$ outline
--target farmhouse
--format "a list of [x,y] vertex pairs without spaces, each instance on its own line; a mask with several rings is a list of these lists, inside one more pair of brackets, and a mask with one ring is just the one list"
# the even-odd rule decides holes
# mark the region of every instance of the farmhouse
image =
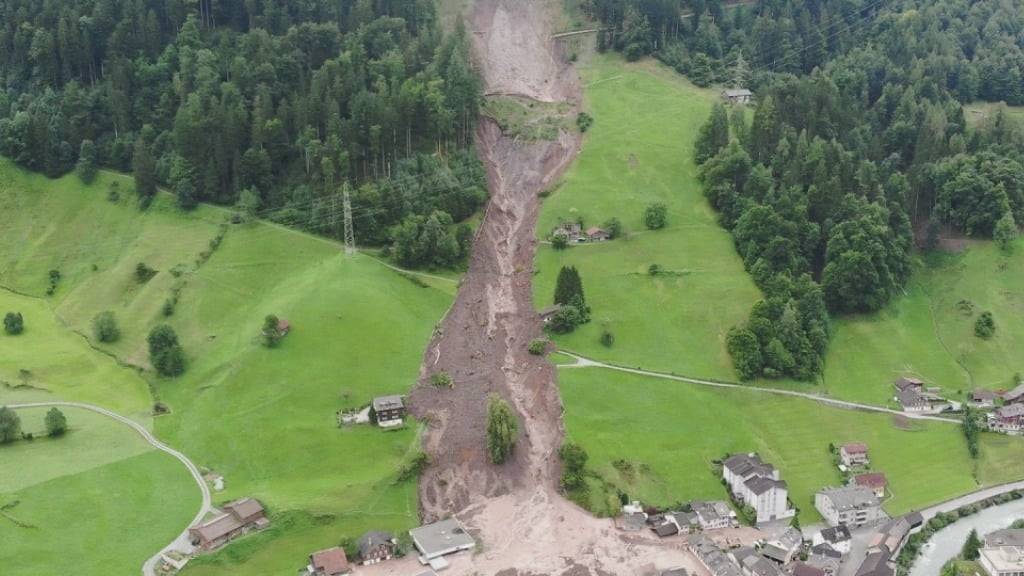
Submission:
[[357,546],[360,554],[360,560],[362,565],[369,565],[392,559],[397,551],[397,542],[390,533],[375,531],[371,531],[361,536],[357,542]]
[[970,403],[973,407],[980,408],[990,408],[994,407],[996,398],[998,397],[996,393],[987,389],[975,389],[970,394]]
[[1003,394],[1003,399],[1006,404],[1024,403],[1024,383],[1017,386],[1013,389]]
[[398,395],[392,395],[373,398],[372,407],[378,425],[385,428],[389,427],[400,426],[406,413],[403,398]]
[[986,535],[984,547],[980,551],[979,562],[990,576],[1018,576],[1024,572],[1024,529],[1005,529],[996,531]]
[[743,576],[743,572],[733,558],[726,554],[709,538],[703,535],[693,535],[687,541],[687,547],[697,558],[704,567],[709,571],[712,576]]
[[795,510],[788,507],[788,485],[779,478],[779,472],[771,465],[763,462],[756,453],[729,456],[723,463],[723,476],[734,496],[755,510],[757,524],[795,516]]
[[411,530],[410,534],[414,544],[421,554],[419,559],[422,564],[429,564],[435,570],[442,569],[447,566],[444,556],[472,549],[477,545],[472,538],[455,519],[447,519]]
[[263,528],[269,524],[263,507],[259,502],[251,498],[244,498],[224,505],[222,512],[212,519],[188,530],[190,538],[193,545],[204,551],[212,550],[223,545],[249,530]]
[[894,382],[894,385],[898,391],[913,390],[920,393],[924,391],[924,382],[919,379],[911,377],[901,377]]
[[728,504],[722,501],[710,501],[706,502],[698,501],[691,502],[691,508],[696,515],[699,525],[702,530],[707,530],[727,528],[732,527],[736,525],[736,514]]
[[860,474],[854,477],[853,484],[856,486],[868,488],[872,490],[879,499],[884,497],[888,482],[884,473],[873,472],[869,473]]
[[738,104],[745,104],[750,103],[753,97],[753,94],[750,90],[741,88],[736,88],[732,89],[726,89],[721,93],[721,97],[729,103]]
[[346,555],[343,549],[339,547],[335,547],[316,552],[310,555],[309,562],[306,571],[310,576],[338,576],[349,573],[350,569]]
[[849,552],[851,544],[851,535],[849,530],[844,524],[823,529],[813,536],[812,543],[815,549],[820,545],[825,544],[833,550],[841,554],[845,554]]
[[598,227],[591,227],[586,230],[586,237],[589,242],[599,242],[611,239],[611,234],[602,228]]
[[815,507],[831,526],[843,525],[855,528],[888,517],[880,506],[879,500],[874,491],[867,488],[856,486],[850,486],[839,488],[826,488],[815,494]]
[[576,242],[576,243],[583,242],[586,240],[582,232],[582,227],[580,223],[576,222],[562,222],[554,228],[551,235],[554,237],[560,236],[566,238],[567,241],[571,243]]
[[840,447],[840,458],[843,464],[849,467],[856,465],[864,465],[868,464],[868,448],[866,444],[857,442],[859,443],[849,443],[845,444]]
[[1013,404],[997,409],[994,413],[989,415],[988,420],[989,428],[994,431],[1012,435],[1019,435],[1024,434],[1024,404]]

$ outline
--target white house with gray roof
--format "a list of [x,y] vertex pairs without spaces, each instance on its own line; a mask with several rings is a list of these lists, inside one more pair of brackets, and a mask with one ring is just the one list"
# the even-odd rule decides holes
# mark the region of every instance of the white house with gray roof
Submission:
[[477,545],[474,540],[455,519],[447,519],[411,530],[410,534],[414,544],[420,553],[419,561],[423,564],[429,564],[434,570],[441,569],[447,566],[444,556],[472,549]]
[[980,551],[979,562],[990,576],[1018,576],[1024,573],[1024,529],[1003,529],[991,533],[985,536],[985,545]]
[[844,525],[853,528],[889,518],[881,508],[880,501],[874,491],[868,488],[859,486],[849,486],[838,488],[826,488],[815,494],[815,507],[830,526]]
[[731,455],[723,461],[723,477],[736,498],[755,510],[757,524],[793,517],[796,512],[788,506],[788,486],[780,477],[779,471],[770,464],[763,462],[756,453]]

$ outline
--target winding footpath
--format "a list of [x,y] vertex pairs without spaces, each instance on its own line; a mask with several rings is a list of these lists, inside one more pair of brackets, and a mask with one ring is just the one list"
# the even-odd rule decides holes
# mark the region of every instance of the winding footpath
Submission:
[[916,420],[927,420],[959,425],[960,421],[955,419],[932,415],[909,413],[875,405],[840,400],[819,395],[791,390],[746,385],[708,380],[621,366],[598,361],[564,350],[558,352],[576,359],[576,363],[559,365],[559,369],[601,368],[610,370],[716,388],[737,389],[806,399],[827,405],[840,408],[896,415]]
[[[150,432],[140,424],[128,418],[104,408],[90,404],[75,402],[66,402],[57,401],[15,404],[11,404],[7,406],[14,409],[27,408],[68,407],[88,410],[110,418],[129,427],[143,438],[151,446],[174,457],[187,468],[199,487],[202,495],[202,502],[201,507],[189,526],[195,525],[201,522],[208,513],[213,510],[210,490],[203,478],[199,468],[185,455],[161,442]],[[162,555],[171,550],[191,551],[191,546],[188,537],[188,526],[184,531],[174,540],[145,562],[142,568],[143,576],[156,576],[155,569]]]

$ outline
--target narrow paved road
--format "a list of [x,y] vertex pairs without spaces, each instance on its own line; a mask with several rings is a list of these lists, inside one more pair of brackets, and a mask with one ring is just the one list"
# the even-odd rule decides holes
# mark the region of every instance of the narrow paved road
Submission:
[[558,351],[577,360],[576,364],[558,365],[562,369],[600,368],[711,387],[754,391],[777,395],[802,398],[840,408],[890,414],[902,416],[910,419],[934,421],[960,425],[960,421],[955,419],[932,415],[909,413],[879,406],[840,400],[809,393],[788,390],[714,381],[675,375],[652,371],[630,368],[598,361],[568,351],[560,350]]
[[[155,448],[172,456],[181,462],[189,471],[199,487],[202,495],[202,505],[189,526],[197,525],[212,509],[212,500],[210,491],[197,466],[185,455],[161,442],[140,424],[128,418],[106,409],[98,406],[84,403],[54,401],[56,402],[45,402],[14,404],[7,405],[13,409],[28,408],[69,407],[87,410],[109,417],[129,427],[137,433],[148,443]],[[155,568],[162,554],[172,549],[191,549],[188,540],[188,526],[184,531],[173,541],[145,562],[142,568],[143,576],[156,576]]]

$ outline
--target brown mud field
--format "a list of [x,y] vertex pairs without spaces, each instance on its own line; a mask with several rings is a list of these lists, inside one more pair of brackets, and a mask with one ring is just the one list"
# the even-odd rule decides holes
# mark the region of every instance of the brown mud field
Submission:
[[[452,559],[451,574],[572,575],[637,574],[680,566],[702,575],[692,555],[684,551],[682,537],[664,543],[647,534],[623,537],[608,519],[596,519],[558,494],[560,467],[557,452],[564,436],[555,367],[543,358],[528,354],[528,342],[542,335],[542,324],[533,308],[531,288],[539,194],[553,185],[571,162],[581,146],[579,133],[564,131],[553,141],[520,141],[502,134],[496,123],[484,117],[477,129],[476,145],[489,177],[490,201],[473,246],[469,268],[454,303],[425,352],[419,382],[411,397],[414,415],[428,423],[423,444],[432,461],[420,480],[420,511],[424,522],[455,515],[481,540],[479,552]],[[470,24],[474,40],[474,58],[484,80],[486,94],[514,95],[545,102],[566,102],[579,109],[581,89],[577,73],[557,51],[549,25],[562,0],[476,0]],[[507,399],[520,416],[520,434],[512,459],[500,467],[487,460],[485,429],[488,397],[495,394]],[[431,386],[430,375],[446,370],[455,382],[452,389]]]

